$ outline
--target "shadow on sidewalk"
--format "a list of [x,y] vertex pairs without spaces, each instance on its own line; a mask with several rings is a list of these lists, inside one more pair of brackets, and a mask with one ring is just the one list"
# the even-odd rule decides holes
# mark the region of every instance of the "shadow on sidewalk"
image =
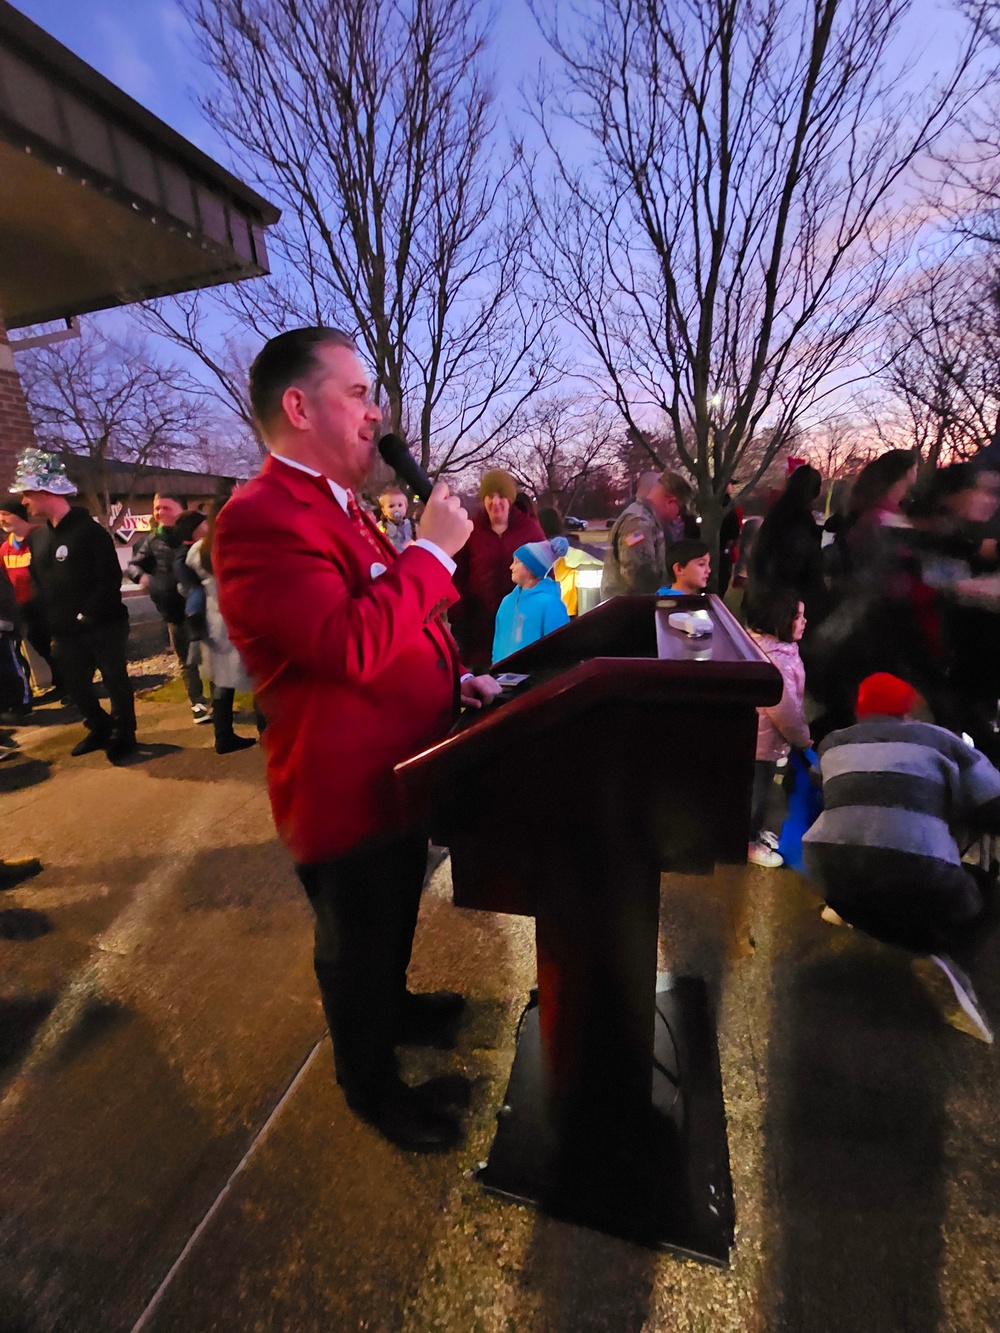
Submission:
[[0,766],[0,794],[27,789],[45,781],[51,776],[51,763],[46,760],[24,756],[10,759]]
[[939,1282],[949,1169],[945,1152],[947,1101],[956,1079],[954,1043],[968,1040],[949,1030],[921,990],[902,951],[888,949],[853,931],[837,931],[819,924],[814,903],[803,898],[803,908],[780,928],[785,952],[775,958],[772,1021],[768,1064],[767,1179],[772,1182],[769,1206],[776,1239],[768,1288],[774,1295],[765,1327],[807,1333],[855,1333],[859,1329],[905,1328],[911,1333],[931,1333],[943,1326]]

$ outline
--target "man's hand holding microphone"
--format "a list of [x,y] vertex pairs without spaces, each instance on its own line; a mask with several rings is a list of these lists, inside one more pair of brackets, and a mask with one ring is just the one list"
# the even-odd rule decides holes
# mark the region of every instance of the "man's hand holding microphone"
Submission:
[[[474,527],[458,496],[452,495],[449,486],[443,481],[432,484],[431,479],[409,452],[404,441],[395,435],[388,434],[379,441],[378,448],[383,458],[424,502],[425,508],[417,527],[417,536],[434,544],[453,559],[469,539]],[[460,681],[460,702],[465,707],[479,708],[490,702],[502,692],[502,688],[491,675],[474,676],[469,674]]]

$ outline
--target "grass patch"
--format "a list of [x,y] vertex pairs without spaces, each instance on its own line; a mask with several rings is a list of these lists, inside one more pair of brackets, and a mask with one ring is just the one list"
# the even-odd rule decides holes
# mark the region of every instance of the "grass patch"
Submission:
[[[140,692],[139,697],[146,701],[160,703],[183,703],[188,701],[184,681],[178,677],[147,691]],[[253,712],[253,695],[249,692],[237,692],[235,698],[235,711],[240,712]],[[210,697],[210,692],[206,684],[205,693],[206,700]]]
[[140,692],[139,697],[146,701],[167,703],[185,701],[187,697],[184,682],[178,677],[152,689]]

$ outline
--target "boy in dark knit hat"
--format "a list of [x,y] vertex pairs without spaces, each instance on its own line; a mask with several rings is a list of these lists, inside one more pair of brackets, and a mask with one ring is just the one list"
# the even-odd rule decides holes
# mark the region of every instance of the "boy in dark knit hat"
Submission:
[[841,918],[878,939],[930,956],[947,976],[962,1007],[985,1041],[993,1041],[992,1032],[968,979],[949,954],[972,946],[992,921],[994,888],[986,874],[962,863],[956,830],[1000,831],[1000,775],[986,757],[949,731],[913,718],[925,703],[912,685],[886,672],[867,676],[858,689],[855,725],[830,734],[819,748],[825,811],[802,839],[807,874],[819,883],[827,903]]
[[557,559],[565,555],[569,548],[567,539],[558,535],[552,539],[527,543],[517,548],[509,570],[516,588],[503,599],[497,612],[492,661],[497,662],[569,622],[569,615],[562,600],[559,584],[554,580],[546,577]]

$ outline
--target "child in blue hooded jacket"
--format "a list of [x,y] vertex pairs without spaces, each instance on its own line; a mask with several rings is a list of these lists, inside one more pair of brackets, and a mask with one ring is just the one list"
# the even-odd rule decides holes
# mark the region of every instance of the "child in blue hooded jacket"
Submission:
[[492,659],[497,662],[567,623],[569,616],[561,597],[559,584],[546,576],[556,561],[568,551],[569,545],[564,537],[558,536],[548,540],[528,543],[516,548],[510,569],[515,588],[501,602],[496,617]]

